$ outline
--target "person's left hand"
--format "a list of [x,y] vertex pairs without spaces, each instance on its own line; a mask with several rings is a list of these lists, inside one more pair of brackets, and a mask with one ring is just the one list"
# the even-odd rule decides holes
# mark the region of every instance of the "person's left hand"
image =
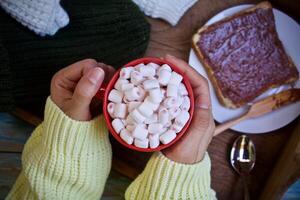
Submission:
[[196,163],[200,161],[204,158],[206,152],[214,133],[215,128],[215,124],[213,118],[211,110],[211,104],[209,90],[208,81],[184,61],[168,54],[164,59],[177,66],[182,72],[188,78],[193,90],[194,94],[194,114],[190,125],[188,129],[181,139],[171,146],[163,150],[164,155],[170,159],[176,162],[190,164]]
[[103,81],[109,80],[113,74],[115,70],[110,66],[106,65],[102,63],[98,63],[92,59],[86,59],[75,63],[61,70],[54,75],[51,82],[51,98],[56,105],[67,115],[71,118],[75,120],[84,121],[89,121],[92,117],[90,110],[90,105],[93,98],[100,87]]

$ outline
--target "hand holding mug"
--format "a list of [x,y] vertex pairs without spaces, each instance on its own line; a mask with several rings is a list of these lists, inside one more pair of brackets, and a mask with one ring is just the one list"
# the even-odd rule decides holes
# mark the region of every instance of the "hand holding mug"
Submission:
[[170,147],[163,150],[162,152],[170,159],[177,162],[190,164],[198,162],[202,160],[210,142],[213,136],[215,126],[211,110],[211,104],[209,91],[208,84],[207,80],[199,74],[184,61],[169,55],[167,55],[164,59],[169,62],[177,66],[188,78],[193,89],[194,95],[194,114],[190,125],[187,131],[180,140]]
[[86,59],[75,63],[57,72],[53,77],[51,83],[51,98],[56,105],[67,115],[74,120],[85,121],[91,120],[92,116],[90,110],[90,105],[93,98],[100,87],[103,81],[109,80],[109,78],[114,74],[114,69],[110,66],[106,65],[102,63],[98,63],[92,59]]

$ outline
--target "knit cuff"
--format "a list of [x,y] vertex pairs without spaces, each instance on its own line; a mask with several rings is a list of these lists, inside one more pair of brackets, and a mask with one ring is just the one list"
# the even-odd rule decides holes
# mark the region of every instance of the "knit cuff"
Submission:
[[43,139],[42,144],[50,149],[63,154],[71,156],[82,155],[90,154],[94,152],[102,152],[111,151],[111,149],[109,141],[108,132],[103,116],[100,116],[90,121],[85,122],[81,121],[77,121],[72,119],[65,114],[59,107],[58,108],[49,96],[46,103],[45,112],[45,117],[43,125]]
[[23,1],[17,0],[1,0],[0,5],[4,10],[16,20],[37,34],[42,36],[49,35],[53,35],[61,28],[65,26],[69,23],[69,19],[68,15],[65,11],[60,4],[60,0],[35,0],[27,1],[21,0]]
[[145,14],[154,18],[160,18],[165,20],[171,24],[171,25],[175,26],[188,9],[194,5],[197,1],[198,0],[182,0],[178,1],[168,0],[133,0],[140,8]]
[[126,199],[141,199],[142,196],[145,199],[215,199],[215,192],[211,189],[210,184],[211,181],[210,176],[210,167],[211,169],[210,159],[207,153],[201,162],[194,164],[184,164],[175,162],[171,160],[166,157],[161,153],[154,153],[154,154],[149,161],[145,169],[129,187],[127,190],[125,195]]

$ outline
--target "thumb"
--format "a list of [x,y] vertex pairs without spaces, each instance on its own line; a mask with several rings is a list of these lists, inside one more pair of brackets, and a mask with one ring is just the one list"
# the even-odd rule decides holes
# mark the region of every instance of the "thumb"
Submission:
[[104,71],[101,68],[97,67],[96,68],[92,68],[87,71],[82,77],[79,81],[76,87],[73,95],[72,98],[71,104],[72,104],[70,109],[72,113],[74,119],[81,120],[89,120],[91,117],[89,107],[93,97],[94,97],[101,85],[104,79],[105,75]]
[[192,163],[200,162],[203,158],[210,142],[212,137],[212,135],[214,128],[214,124],[210,107],[207,103],[203,102],[203,99],[198,95],[195,99],[195,105],[194,114],[190,126],[188,130],[181,140],[178,143],[184,148],[180,148],[186,156],[185,162]]
[[203,95],[199,94],[196,93],[195,97],[194,108],[194,115],[191,124],[190,128],[192,132],[196,132],[193,130],[199,131],[197,132],[203,133],[207,132],[211,123],[213,117],[212,116],[211,108],[210,104],[210,100],[207,98],[203,98]]

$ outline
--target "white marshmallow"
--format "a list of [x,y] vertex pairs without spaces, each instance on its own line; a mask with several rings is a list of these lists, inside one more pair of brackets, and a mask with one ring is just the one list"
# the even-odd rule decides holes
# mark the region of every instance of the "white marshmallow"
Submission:
[[146,92],[141,86],[137,86],[140,96],[137,100],[139,101],[143,101],[144,100],[146,96]]
[[148,62],[147,67],[151,67],[156,70],[161,66],[155,63],[149,63]]
[[172,107],[168,109],[169,115],[169,120],[173,120],[175,118],[181,113],[181,109],[177,107]]
[[157,80],[156,77],[147,77],[147,80]]
[[150,135],[149,136],[149,140],[150,148],[154,148],[158,147],[160,142],[159,141],[159,134],[152,134]]
[[168,123],[169,119],[169,114],[167,109],[166,108],[162,108],[164,109],[159,110],[158,117],[158,122],[163,125],[166,125],[164,124]]
[[136,108],[141,105],[141,102],[133,101],[129,102],[128,103],[128,112],[130,113],[131,112]]
[[175,107],[177,102],[177,99],[173,97],[168,97],[163,101],[163,105],[166,109],[167,108]]
[[165,86],[169,83],[171,76],[171,72],[167,70],[163,70],[165,69],[161,70],[158,72],[158,80],[161,85]]
[[126,83],[128,84],[122,84],[121,87],[121,91],[123,91],[123,92],[127,90],[131,89],[135,86],[131,83]]
[[168,129],[167,127],[163,127],[163,129],[161,133],[158,134],[161,135],[165,133]]
[[140,68],[145,66],[145,64],[143,63],[139,63],[141,64],[137,64],[137,65],[133,67],[138,70],[140,69]]
[[163,144],[167,144],[169,143],[176,138],[176,133],[172,130],[167,130],[166,132],[161,135],[160,136],[160,140]]
[[141,73],[137,71],[132,71],[134,72],[131,72],[130,82],[134,84],[135,85],[139,85],[141,82],[145,80]]
[[128,101],[133,101],[138,99],[138,97],[139,99],[141,95],[139,89],[136,87],[133,88],[128,90],[127,90],[124,92],[125,96]]
[[120,78],[127,79],[129,79],[131,74],[131,72],[135,69],[132,67],[125,67],[121,69],[120,72]]
[[159,103],[155,103],[151,100],[149,96],[145,98],[144,103],[147,103],[147,106],[152,107],[150,108],[154,111],[158,111],[156,110],[158,109],[160,104]]
[[149,118],[145,118],[147,119],[143,122],[146,124],[150,124],[155,123],[158,121],[158,115],[156,113],[152,114]]
[[130,115],[134,121],[139,124],[143,123],[144,122],[146,118],[136,109],[135,109],[130,113],[129,117]]
[[139,138],[138,139],[142,140],[146,139],[148,135],[148,131],[144,126],[139,124],[139,126],[138,124],[132,132],[132,136],[135,138]]
[[168,84],[172,84],[178,86],[179,86],[179,85],[181,82],[183,78],[182,76],[174,71],[173,71],[171,75],[171,77]]
[[184,96],[183,99],[183,101],[180,107],[182,110],[188,111],[190,108],[190,98],[188,96]]
[[168,121],[164,126],[165,128],[169,128],[172,124],[172,121]]
[[124,125],[124,128],[127,124],[127,123],[126,119],[121,119],[121,120]]
[[148,132],[152,134],[158,134],[162,133],[163,129],[163,125],[159,123],[152,123],[154,124],[149,124],[148,128]]
[[124,119],[127,113],[127,108],[126,104],[122,103],[118,103],[116,104],[115,105],[114,111],[114,115],[116,118],[120,118]]
[[149,90],[149,97],[152,102],[156,103],[160,103],[162,101],[163,97],[161,90],[158,88],[154,89]]
[[153,111],[151,107],[147,105],[149,104],[147,102],[143,102],[138,108],[139,112],[144,116],[147,118],[149,118],[153,113]]
[[157,88],[159,88],[159,82],[155,79],[151,79],[153,80],[147,80],[143,82],[143,86],[145,90],[149,90]]
[[162,105],[160,105],[158,111],[158,113],[162,111],[163,110],[167,110],[167,108]]
[[136,138],[135,140],[134,138],[134,144],[136,147],[143,148],[148,148],[149,142],[149,140],[148,139],[140,140]]
[[126,127],[127,130],[131,133],[132,133],[136,126],[137,125],[128,124]]
[[109,114],[112,118],[115,118],[114,113],[115,103],[111,102],[109,104],[108,102],[107,109],[107,110]]
[[125,79],[119,78],[116,82],[114,86],[114,88],[120,91],[121,91],[121,86],[124,84],[128,84],[129,82],[129,81]]
[[176,124],[177,123],[173,123],[170,128],[172,130],[176,132],[174,133],[179,133],[183,128],[184,126]]
[[167,64],[164,64],[156,70],[158,70],[158,74],[161,70],[166,70],[170,72],[172,71],[171,67]]
[[132,119],[131,115],[127,115],[125,121],[126,121],[126,125],[131,124],[135,124],[135,122],[133,118]]
[[125,120],[127,125],[135,125],[136,123],[136,121],[130,116],[132,115],[127,115]]
[[147,125],[144,123],[139,125],[141,125],[141,126],[148,130],[148,125]]
[[175,102],[175,107],[180,107],[182,105],[183,101],[183,97],[179,96],[177,96],[176,103]]
[[114,89],[112,90],[111,90],[108,96],[108,100],[115,103],[121,103],[122,101],[123,95],[124,94],[119,91]]
[[153,68],[148,66],[141,66],[139,70],[144,77],[154,77],[156,72],[157,71]]
[[123,129],[120,134],[120,136],[127,144],[131,145],[132,144],[134,139],[131,135],[129,131],[125,129]]
[[180,83],[179,86],[178,91],[179,89],[179,94],[182,96],[188,95],[188,92],[184,84],[182,83]]
[[119,119],[117,118],[115,119],[111,122],[114,129],[117,133],[120,133],[121,130],[124,129],[124,125],[122,121]]
[[178,94],[178,87],[172,84],[168,84],[167,87],[167,97],[175,97],[176,98]]
[[188,112],[184,110],[182,110],[180,114],[175,118],[175,123],[181,126],[184,126],[188,120],[189,120],[190,116],[189,112]]
[[132,101],[127,100],[125,94],[123,97],[123,102],[127,104]]

